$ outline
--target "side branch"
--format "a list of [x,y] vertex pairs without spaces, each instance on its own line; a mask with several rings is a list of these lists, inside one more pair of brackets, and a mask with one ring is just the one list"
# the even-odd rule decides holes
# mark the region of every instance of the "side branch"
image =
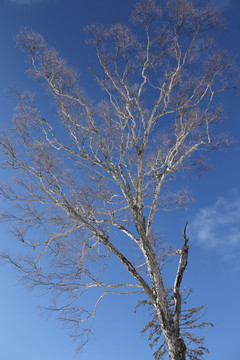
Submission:
[[186,234],[186,230],[187,228],[188,222],[187,222],[184,229],[184,235],[183,233],[184,243],[183,247],[180,251],[181,255],[180,256],[178,268],[174,286],[174,299],[175,303],[174,314],[174,321],[176,326],[178,327],[181,313],[181,300],[180,287],[183,277],[184,272],[188,262],[188,249],[189,251],[188,243],[189,239]]
[[148,284],[146,282],[139,274],[136,269],[132,264],[116,247],[105,237],[101,237],[101,239],[103,243],[111,252],[117,256],[120,261],[121,261],[128,271],[128,272],[132,274],[135,279],[143,289],[144,291],[149,297],[152,301],[154,299],[154,295],[152,290]]

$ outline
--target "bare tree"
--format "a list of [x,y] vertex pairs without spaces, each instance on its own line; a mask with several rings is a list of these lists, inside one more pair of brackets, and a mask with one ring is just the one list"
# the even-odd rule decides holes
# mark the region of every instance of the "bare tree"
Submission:
[[[221,119],[221,108],[213,100],[216,94],[234,86],[232,74],[235,69],[230,56],[222,50],[218,50],[211,36],[223,21],[217,11],[208,8],[200,9],[193,6],[189,0],[171,0],[161,7],[153,0],[138,1],[131,15],[131,22],[128,28],[126,25],[113,25],[107,28],[101,25],[87,26],[88,40],[96,49],[98,64],[90,68],[102,90],[102,101],[97,104],[86,95],[79,85],[78,73],[66,63],[55,50],[48,46],[40,35],[24,28],[17,37],[17,44],[28,53],[32,66],[29,74],[46,89],[47,93],[53,99],[56,112],[53,114],[46,110],[44,115],[35,104],[34,96],[27,92],[21,94],[14,92],[19,101],[13,118],[13,135],[5,134],[0,139],[2,151],[7,156],[5,165],[13,169],[17,175],[12,186],[1,185],[1,195],[15,203],[12,214],[5,214],[5,217],[16,221],[15,233],[27,249],[23,256],[17,259],[6,254],[1,256],[16,265],[24,274],[23,276],[32,287],[41,285],[56,293],[55,301],[50,308],[58,311],[63,321],[69,322],[88,338],[99,302],[108,294],[144,294],[154,310],[162,331],[170,360],[186,360],[186,346],[181,328],[182,295],[180,288],[188,258],[188,240],[184,230],[184,246],[173,252],[162,246],[154,227],[158,212],[181,207],[190,201],[188,192],[184,189],[174,193],[168,190],[168,185],[174,181],[176,172],[201,166],[196,156],[200,151],[214,150],[228,141],[226,138],[214,135],[214,124]],[[170,303],[169,292],[163,283],[163,265],[171,255],[180,256]],[[117,258],[126,269],[129,281],[121,280],[121,274],[116,275],[115,283],[109,283],[108,270],[110,271],[113,257]],[[85,292],[92,291],[92,299],[96,299],[91,309],[83,305]],[[125,241],[134,244],[134,247],[125,247]],[[82,322],[89,324],[83,330]],[[126,279],[126,273],[123,270],[122,278]]]

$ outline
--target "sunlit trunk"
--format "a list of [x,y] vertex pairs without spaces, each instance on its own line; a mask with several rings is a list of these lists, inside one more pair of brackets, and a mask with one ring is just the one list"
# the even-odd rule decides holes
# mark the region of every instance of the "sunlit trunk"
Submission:
[[167,343],[169,354],[169,359],[172,360],[186,360],[186,346],[183,340],[184,339],[177,337],[179,338],[167,339],[165,338]]
[[169,312],[165,313],[166,312],[162,311],[157,305],[156,310],[163,334],[167,345],[169,357],[170,360],[186,360],[186,352],[187,348],[183,339],[180,334],[179,324],[174,323],[174,321]]

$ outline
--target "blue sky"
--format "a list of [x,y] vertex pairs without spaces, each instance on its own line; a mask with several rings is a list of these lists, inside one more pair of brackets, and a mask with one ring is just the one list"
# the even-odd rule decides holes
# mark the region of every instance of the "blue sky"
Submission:
[[[223,131],[227,131],[234,137],[235,143],[228,152],[217,152],[209,155],[209,163],[212,169],[199,177],[186,175],[183,180],[191,190],[195,201],[192,206],[173,215],[173,220],[167,216],[159,222],[159,228],[167,239],[175,238],[188,219],[190,232],[190,256],[184,284],[195,289],[192,298],[193,305],[208,303],[207,319],[215,324],[214,328],[206,331],[207,342],[210,352],[208,359],[215,360],[240,359],[239,338],[240,260],[240,160],[239,144],[240,138],[240,95],[230,92],[221,98],[227,118],[220,126]],[[86,360],[152,359],[152,355],[147,343],[147,339],[140,336],[140,330],[144,325],[145,315],[132,313],[137,300],[132,297],[110,297],[101,304],[95,326],[92,340],[81,353],[75,356],[75,345],[67,335],[68,331],[52,318],[42,317],[37,309],[38,305],[47,303],[47,298],[37,292],[29,293],[19,284],[17,275],[10,266],[0,267],[0,356],[1,360],[70,360],[74,358]],[[87,67],[95,53],[85,43],[84,26],[97,21],[105,23],[126,22],[131,8],[131,1],[100,0],[0,0],[0,44],[1,48],[0,65],[0,120],[1,128],[8,126],[13,112],[15,102],[7,93],[7,88],[14,87],[38,91],[36,86],[25,74],[26,66],[25,57],[15,45],[14,38],[21,26],[27,26],[42,34],[51,45],[57,48],[69,64],[79,69],[82,85],[88,93],[94,92],[95,82],[91,80]],[[228,23],[226,30],[217,37],[220,45],[239,57],[238,61],[240,65],[240,2],[236,0],[205,0],[205,3],[216,4],[220,6]],[[9,226],[1,226],[1,248],[15,248],[14,240],[8,232]],[[0,176],[1,182],[8,177],[3,171]]]

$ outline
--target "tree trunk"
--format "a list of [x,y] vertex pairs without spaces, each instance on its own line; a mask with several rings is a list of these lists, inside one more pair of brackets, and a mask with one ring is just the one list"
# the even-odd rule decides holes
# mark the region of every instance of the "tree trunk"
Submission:
[[165,289],[155,253],[153,251],[149,242],[145,241],[142,250],[145,257],[155,293],[158,300],[155,302],[153,302],[153,306],[155,307],[167,346],[170,360],[186,360],[186,351],[187,349],[184,341],[180,335],[179,323],[178,321],[178,326],[174,321],[169,310],[166,298]]
[[159,320],[164,338],[168,348],[169,360],[186,360],[186,352],[187,348],[183,339],[180,334],[179,323],[178,326],[174,323],[173,318],[170,317],[168,312],[166,313],[162,311],[160,307],[155,305],[156,312]]
[[168,347],[169,355],[169,359],[172,360],[186,360],[186,349],[187,349],[183,339],[181,337],[169,339],[168,340],[166,336],[165,339]]

